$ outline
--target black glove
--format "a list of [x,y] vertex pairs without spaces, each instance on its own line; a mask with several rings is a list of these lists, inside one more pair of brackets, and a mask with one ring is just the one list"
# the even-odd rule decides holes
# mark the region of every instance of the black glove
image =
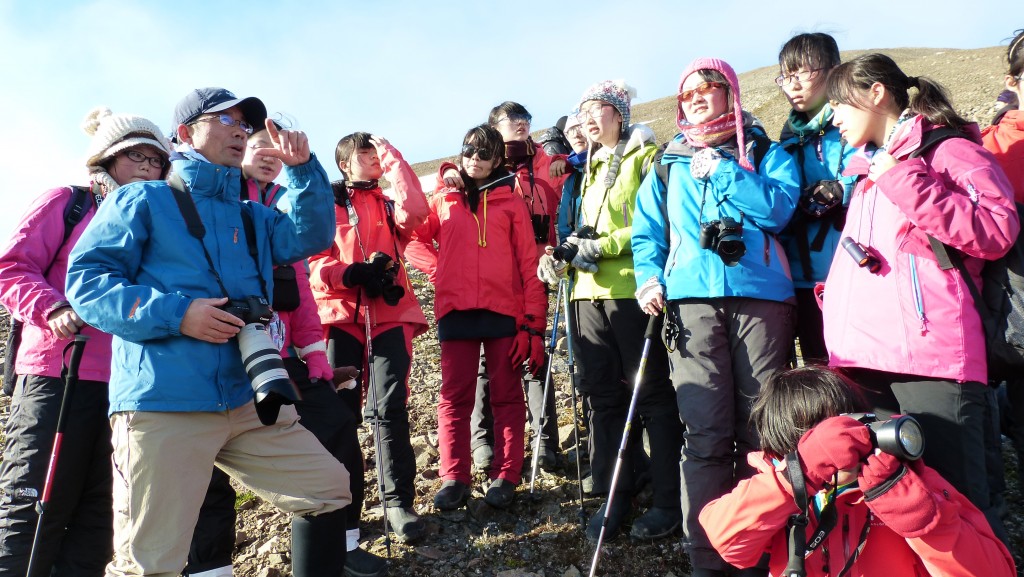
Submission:
[[375,273],[374,268],[369,262],[357,262],[349,265],[344,272],[342,280],[344,285],[349,288],[353,288],[357,286],[366,286],[368,294],[374,288],[372,285],[376,284],[376,288],[377,294],[372,296],[376,296],[380,294],[380,284],[372,282],[380,276]]

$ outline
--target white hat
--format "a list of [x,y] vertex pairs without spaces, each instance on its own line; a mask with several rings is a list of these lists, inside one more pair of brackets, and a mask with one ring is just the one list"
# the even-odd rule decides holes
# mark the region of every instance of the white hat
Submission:
[[108,108],[100,106],[90,111],[83,122],[82,129],[92,137],[87,153],[86,165],[91,173],[103,170],[100,164],[121,151],[142,144],[149,144],[170,157],[170,143],[153,122],[141,117],[127,114],[113,114]]

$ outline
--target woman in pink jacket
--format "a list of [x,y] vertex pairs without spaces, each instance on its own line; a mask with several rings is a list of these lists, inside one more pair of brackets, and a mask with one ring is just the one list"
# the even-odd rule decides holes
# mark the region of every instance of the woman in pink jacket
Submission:
[[502,167],[504,146],[500,132],[483,124],[467,132],[462,145],[460,175],[466,190],[442,184],[430,200],[430,215],[416,233],[405,254],[412,264],[427,274],[435,285],[435,307],[441,351],[442,383],[438,408],[439,445],[443,486],[433,499],[435,507],[444,511],[464,506],[471,492],[470,419],[474,404],[480,351],[483,347],[490,384],[490,404],[494,418],[495,440],[493,463],[484,501],[501,509],[511,505],[524,460],[525,404],[519,369],[527,360],[532,371],[542,362],[546,306],[544,289],[536,275],[537,256],[528,207],[514,191],[514,176]]
[[[905,461],[876,449],[870,430],[862,421],[840,414],[859,411],[864,403],[856,385],[830,369],[811,366],[776,373],[763,387],[753,407],[752,424],[760,434],[762,452],[750,453],[748,460],[758,473],[739,483],[735,489],[705,506],[698,517],[714,547],[728,563],[741,568],[754,566],[768,553],[772,575],[785,575],[790,556],[789,522],[792,516],[803,513],[810,519],[804,532],[807,555],[802,563],[808,577],[838,576],[937,577],[1010,577],[1015,575],[1014,563],[1006,547],[995,537],[983,514],[949,483],[922,461]],[[795,499],[790,454],[795,455],[805,485],[808,509],[802,512]]]
[[[1005,255],[1018,233],[1019,224],[1010,186],[994,158],[980,144],[978,128],[956,115],[941,87],[926,78],[909,77],[886,55],[868,54],[838,66],[828,78],[828,96],[835,114],[833,122],[850,145],[860,149],[845,173],[860,178],[853,193],[839,250],[833,260],[823,298],[824,332],[832,366],[843,368],[867,390],[876,414],[911,414],[921,422],[927,441],[926,460],[987,515],[997,534],[1002,534],[1001,523],[990,504],[990,489],[986,474],[984,433],[987,389],[986,349],[980,319],[966,284],[956,268],[942,269],[930,245],[929,236],[959,252],[977,287],[983,262]],[[930,132],[943,126],[959,131],[959,136],[922,148]]]
[[[34,575],[55,574],[99,577],[113,554],[111,434],[107,415],[111,349],[111,336],[84,324],[65,296],[68,255],[105,198],[123,184],[164,178],[168,170],[169,144],[156,124],[138,116],[115,114],[103,107],[90,111],[82,128],[92,137],[86,162],[91,182],[76,193],[69,187],[54,188],[41,195],[27,211],[0,255],[0,302],[22,326],[22,341],[16,351],[7,350],[7,363],[17,354],[17,383],[3,383],[13,387],[12,409],[5,427],[6,445],[0,467],[0,574],[25,575],[38,516],[34,506],[41,493],[64,391],[62,360],[65,347],[78,331],[90,337],[79,370],[80,384],[69,402],[59,468],[53,480],[54,490],[37,552]],[[75,226],[68,230],[67,212],[73,205],[74,194],[81,194],[83,213]]]

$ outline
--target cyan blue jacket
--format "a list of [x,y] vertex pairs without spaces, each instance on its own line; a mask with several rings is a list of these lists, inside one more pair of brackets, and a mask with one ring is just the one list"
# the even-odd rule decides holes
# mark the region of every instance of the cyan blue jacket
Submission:
[[[182,335],[179,327],[192,299],[225,297],[210,269],[199,240],[190,234],[169,185],[161,180],[128,184],[107,197],[71,253],[67,281],[67,297],[85,322],[114,336],[110,387],[110,414],[121,411],[222,411],[239,407],[253,398],[250,383],[242,364],[237,339],[218,345]],[[231,298],[262,295],[261,274],[269,294],[273,294],[272,265],[285,265],[327,248],[333,241],[334,225],[333,194],[327,175],[315,158],[300,166],[285,167],[291,211],[284,215],[262,205],[240,201],[240,169],[177,157],[172,168],[188,186],[205,229],[203,243]],[[241,214],[243,207],[252,210],[260,262],[258,268],[250,256]]]
[[[842,207],[821,219],[808,216],[800,209],[796,211],[790,224],[779,236],[790,261],[795,288],[813,288],[816,282],[824,281],[840,241],[844,212],[849,203],[857,176],[842,176],[857,148],[842,144],[839,130],[831,123],[833,112],[827,102],[821,112],[809,121],[803,113],[792,111],[781,133],[780,144],[799,164],[802,157],[801,189],[805,194],[807,187],[821,180],[839,180],[844,186],[844,198]],[[809,271],[805,270],[800,254],[798,235],[802,235],[807,241]],[[819,233],[824,235],[820,241],[820,250],[813,250]],[[824,232],[820,232],[823,226],[828,229]]]
[[[784,302],[791,301],[794,295],[787,259],[774,235],[783,229],[793,214],[799,195],[799,177],[796,163],[777,143],[771,143],[761,159],[757,174],[742,168],[735,158],[735,141],[717,148],[723,157],[707,181],[695,179],[689,171],[694,151],[681,134],[669,144],[660,162],[669,168],[667,190],[656,171],[650,171],[638,191],[631,238],[637,287],[655,276],[665,289],[665,299],[744,297]],[[747,250],[736,266],[728,267],[715,251],[699,247],[700,225],[727,216],[739,221],[742,213],[742,238]],[[747,126],[748,157],[756,166],[754,148],[769,143],[767,138],[755,140],[752,131],[761,129]]]
[[579,227],[579,213],[582,197],[580,193],[586,161],[587,150],[580,154],[576,153],[570,154],[567,159],[570,169],[564,182],[557,215],[557,229],[558,242],[561,243]]

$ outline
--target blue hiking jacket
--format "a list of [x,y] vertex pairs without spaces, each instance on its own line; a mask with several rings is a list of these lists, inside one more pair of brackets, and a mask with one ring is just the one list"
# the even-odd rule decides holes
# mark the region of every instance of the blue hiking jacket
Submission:
[[[833,112],[827,103],[820,113],[814,118],[809,120],[802,113],[792,112],[780,135],[780,144],[799,164],[802,157],[801,190],[821,180],[839,180],[844,186],[844,197],[841,209],[836,210],[836,214],[820,219],[806,216],[799,208],[796,212],[790,224],[779,236],[790,262],[793,281],[796,288],[813,288],[815,283],[825,281],[833,256],[839,246],[845,210],[849,203],[857,176],[841,176],[857,149],[842,143],[839,131],[831,122]],[[804,263],[801,258],[797,235],[802,235],[807,241],[809,270],[805,270]],[[814,250],[819,234],[823,235],[820,241],[819,250]],[[823,226],[828,230],[821,232]]]
[[[208,265],[199,240],[190,234],[169,185],[162,180],[128,184],[108,196],[70,255],[67,297],[86,323],[114,336],[109,413],[124,411],[221,411],[236,408],[252,400],[251,386],[241,361],[237,338],[219,345],[181,335],[179,327],[192,299],[224,296]],[[285,167],[291,211],[284,215],[258,203],[240,202],[241,170],[180,157],[173,160],[173,170],[188,186],[205,229],[203,242],[231,298],[262,295],[261,274],[269,295],[273,292],[272,265],[285,265],[327,248],[334,239],[333,193],[327,175],[315,158],[300,166]],[[243,207],[253,215],[260,262],[258,268],[250,256],[241,214]]]
[[[636,283],[639,288],[652,277],[658,278],[665,290],[665,300],[692,298],[745,297],[790,303],[794,296],[787,259],[775,236],[790,220],[799,196],[799,174],[793,158],[776,143],[770,143],[761,160],[757,173],[742,168],[735,158],[735,143],[717,148],[724,156],[708,180],[696,180],[689,171],[694,151],[680,134],[669,143],[660,162],[668,167],[667,191],[656,170],[650,171],[638,191],[632,231],[632,244]],[[728,216],[740,221],[741,213],[746,251],[736,266],[727,267],[715,251],[698,246],[701,224]],[[756,166],[754,148],[768,143],[768,139],[754,140],[753,131],[762,129],[747,124],[748,157]]]

